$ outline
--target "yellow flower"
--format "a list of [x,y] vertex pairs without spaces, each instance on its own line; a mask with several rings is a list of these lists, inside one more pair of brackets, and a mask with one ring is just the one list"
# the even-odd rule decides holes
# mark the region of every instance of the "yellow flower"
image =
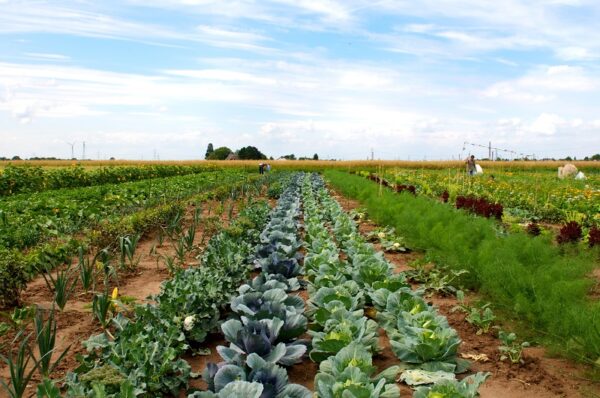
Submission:
[[116,286],[113,290],[112,295],[112,300],[116,300],[118,297],[118,289]]

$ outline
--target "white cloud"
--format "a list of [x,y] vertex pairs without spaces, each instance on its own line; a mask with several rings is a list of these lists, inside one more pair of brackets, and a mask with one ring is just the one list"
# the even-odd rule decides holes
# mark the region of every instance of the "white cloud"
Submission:
[[558,129],[565,124],[565,120],[559,116],[555,114],[551,114],[543,113],[538,118],[533,121],[529,128],[532,132],[537,133],[544,135],[555,135]]
[[484,91],[484,96],[491,98],[499,98],[514,101],[539,103],[549,101],[560,98],[560,94],[572,92],[593,92],[600,87],[600,78],[589,74],[584,68],[565,65],[557,65],[537,68],[522,77],[512,80],[504,81],[493,84]]

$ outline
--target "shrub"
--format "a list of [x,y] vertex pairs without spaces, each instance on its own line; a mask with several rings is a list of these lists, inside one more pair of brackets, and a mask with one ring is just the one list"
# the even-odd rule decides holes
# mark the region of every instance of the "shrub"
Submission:
[[0,246],[0,306],[5,307],[9,307],[18,305],[21,291],[25,288],[27,280],[23,258],[19,251],[2,248]]

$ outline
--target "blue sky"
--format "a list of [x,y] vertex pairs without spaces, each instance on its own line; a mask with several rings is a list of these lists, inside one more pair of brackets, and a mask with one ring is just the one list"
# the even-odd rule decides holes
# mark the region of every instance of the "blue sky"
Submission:
[[469,151],[482,158],[488,151],[468,146],[463,151],[463,142],[484,143],[539,157],[584,156],[600,152],[600,11],[600,2],[593,0],[410,0],[231,0],[17,1],[0,0],[0,156],[70,156],[72,141],[79,157],[85,140],[87,158],[151,159],[157,154],[162,159],[201,159],[208,143],[233,149],[252,144],[274,157],[290,153],[347,159],[364,159],[374,150],[377,159],[438,159],[466,156]]

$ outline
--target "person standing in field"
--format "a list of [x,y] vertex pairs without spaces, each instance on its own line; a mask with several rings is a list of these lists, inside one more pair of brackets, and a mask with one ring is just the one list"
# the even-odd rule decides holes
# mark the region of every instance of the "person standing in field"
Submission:
[[266,170],[268,174],[271,170],[271,166],[270,164],[266,164]]
[[260,175],[264,174],[264,165],[265,164],[261,163],[259,165],[259,174],[262,174]]
[[476,166],[475,159],[474,155],[471,155],[470,157],[466,159],[467,171],[470,176],[472,176],[476,174]]

